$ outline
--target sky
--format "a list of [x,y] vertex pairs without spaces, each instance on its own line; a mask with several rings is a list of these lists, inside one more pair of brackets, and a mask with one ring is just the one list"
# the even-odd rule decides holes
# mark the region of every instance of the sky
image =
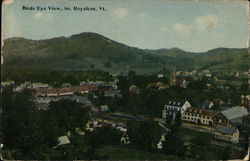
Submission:
[[[248,46],[248,1],[205,1],[196,1],[146,0],[94,0],[90,1],[84,0],[6,0],[2,6],[2,39],[14,37],[22,37],[35,40],[47,39],[55,37],[64,36],[68,37],[74,34],[78,34],[84,32],[95,32],[116,41],[127,45],[144,49],[149,49],[172,48],[177,47],[184,50],[194,52],[204,52],[218,47],[237,48],[244,48]],[[73,10],[74,6],[81,7],[95,7],[98,11],[77,11]],[[46,11],[30,10],[22,10],[23,6],[32,7],[45,7]],[[48,6],[60,7],[63,11],[49,11]],[[63,7],[70,7],[72,10],[66,12]],[[99,10],[99,7],[104,7],[105,11]]]

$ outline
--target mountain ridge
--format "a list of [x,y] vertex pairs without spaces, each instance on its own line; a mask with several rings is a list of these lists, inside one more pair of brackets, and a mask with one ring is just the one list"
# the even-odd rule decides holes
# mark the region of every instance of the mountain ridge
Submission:
[[[63,68],[66,66],[72,69],[85,70],[92,68],[101,69],[107,71],[119,71],[136,70],[142,72],[156,72],[164,69],[168,69],[172,66],[176,66],[180,69],[186,69],[190,70],[198,66],[200,68],[216,66],[220,63],[226,64],[234,62],[234,60],[241,61],[245,61],[241,58],[247,54],[247,49],[243,48],[242,49],[218,48],[199,53],[188,52],[178,48],[150,50],[152,49],[142,49],[134,47],[115,41],[97,33],[87,32],[83,32],[81,33],[72,35],[68,37],[64,37],[64,36],[41,40],[33,40],[17,37],[4,40],[3,53],[6,66],[18,66],[23,65],[32,68],[42,68],[46,66],[48,68]],[[250,66],[243,65],[241,70],[245,70]]]

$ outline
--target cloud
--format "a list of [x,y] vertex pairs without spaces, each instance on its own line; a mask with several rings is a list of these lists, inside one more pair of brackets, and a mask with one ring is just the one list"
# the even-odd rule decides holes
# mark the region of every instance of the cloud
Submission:
[[15,1],[13,0],[4,0],[3,3],[3,5],[9,5],[13,3]]
[[119,19],[123,18],[127,15],[128,11],[126,9],[122,8],[117,8],[119,9],[116,9],[112,12],[114,17],[118,18]]
[[143,13],[141,13],[137,15],[139,16],[137,17],[141,18],[145,18],[147,16]]
[[172,26],[174,30],[178,33],[186,35],[189,35],[191,32],[193,28],[193,26],[191,25],[184,25],[180,23],[177,23]]
[[215,28],[218,24],[218,19],[215,15],[211,15],[211,14],[209,15],[201,16],[196,18],[194,21],[194,23],[197,29],[203,31],[209,29]]
[[[196,18],[191,21],[191,23],[187,24],[186,25],[181,23],[177,23],[172,26],[172,29],[178,33],[183,35],[186,36],[190,35],[191,33],[198,32],[203,32],[211,29],[216,28],[219,22],[218,17],[214,15],[210,14],[208,15],[201,16]],[[166,31],[166,29],[162,29],[162,31]]]
[[32,16],[35,18],[39,18],[43,16],[43,13],[39,12],[36,13]]

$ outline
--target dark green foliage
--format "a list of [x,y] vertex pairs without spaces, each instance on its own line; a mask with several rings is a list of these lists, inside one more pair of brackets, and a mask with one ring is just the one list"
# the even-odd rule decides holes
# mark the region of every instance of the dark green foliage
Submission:
[[170,132],[168,132],[165,138],[165,142],[164,140],[162,144],[163,148],[163,151],[168,154],[173,154],[181,156],[185,155],[186,147],[184,145],[183,135],[181,127],[181,115],[178,113],[175,118],[174,123],[175,124],[170,125]]
[[163,132],[161,127],[156,123],[158,122],[150,121],[143,121],[141,122],[129,122],[128,125],[128,129],[127,133],[131,142],[131,145],[141,149],[150,150],[158,143]]
[[2,129],[3,135],[3,141],[5,150],[15,150],[9,155],[16,159],[33,159],[35,158],[44,159],[47,157],[47,153],[50,147],[57,145],[57,138],[56,140],[57,135],[53,128],[53,127],[43,126],[42,118],[42,114],[38,111],[36,109],[34,104],[31,100],[31,96],[28,90],[20,93],[13,93],[11,88],[4,88],[3,90],[2,97],[3,101],[2,106],[3,112],[4,114],[2,119],[3,123]]
[[93,146],[108,145],[116,145],[120,144],[120,140],[122,136],[123,133],[116,129],[110,126],[103,126],[105,127],[100,127],[95,129],[93,132],[89,132],[84,136],[85,138],[86,144],[89,146]]
[[204,152],[211,148],[211,137],[205,137],[201,135],[198,136],[192,139],[192,143],[191,150],[192,155],[197,159],[209,159],[207,154],[205,153]]
[[69,130],[75,131],[74,127],[81,127],[88,119],[87,110],[80,107],[75,103],[62,100],[58,102],[53,102],[51,105],[51,109],[46,111],[38,111],[32,99],[32,94],[28,91],[24,91],[20,93],[13,93],[11,87],[3,88],[2,95],[2,105],[3,115],[2,119],[3,123],[2,130],[3,135],[2,136],[4,146],[5,156],[3,156],[7,159],[41,159],[48,159],[56,156],[52,156],[58,154],[51,148],[58,144],[57,137],[64,135]]
[[57,102],[52,102],[50,105],[50,110],[49,110],[47,115],[53,116],[57,115],[56,116],[54,121],[57,123],[61,130],[64,130],[65,134],[68,131],[74,131],[75,129],[75,127],[80,127],[86,123],[88,119],[87,109],[82,108],[80,105],[75,102],[70,101],[66,100],[61,100]]

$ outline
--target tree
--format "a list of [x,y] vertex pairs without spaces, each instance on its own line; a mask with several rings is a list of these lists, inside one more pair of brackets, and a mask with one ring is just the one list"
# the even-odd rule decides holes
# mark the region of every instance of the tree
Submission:
[[152,149],[152,147],[158,143],[162,134],[162,129],[156,122],[152,121],[143,121],[139,122],[129,122],[128,125],[128,129],[127,133],[131,142],[131,145],[136,147],[148,150]]
[[166,120],[165,118],[166,126],[169,127],[170,127],[171,123],[172,123],[173,119],[172,115],[166,115]]
[[67,100],[60,100],[56,102],[52,102],[50,105],[50,110],[48,111],[49,115],[54,116],[56,121],[58,125],[61,129],[59,129],[65,133],[68,131],[74,131],[76,127],[79,127],[83,125],[87,122],[88,118],[88,116],[87,109],[83,108],[78,104],[75,102]]
[[181,118],[181,114],[182,113],[178,112],[175,117],[175,121],[174,119],[175,123],[175,124],[177,127],[181,127],[182,122]]
[[184,155],[186,148],[184,145],[183,136],[182,131],[180,125],[176,124],[171,125],[170,127],[170,131],[166,136],[165,141],[163,141],[163,151],[168,154],[180,155]]
[[36,108],[34,103],[31,99],[31,95],[29,91],[24,91],[17,93],[11,92],[12,89],[3,89],[4,96],[3,97],[4,101],[3,102],[3,111],[4,113],[3,118],[3,122],[4,122],[2,131],[3,133],[3,141],[5,150],[12,152],[11,156],[15,159],[45,159],[47,158],[50,145],[47,144],[47,139],[44,134],[47,129],[44,129],[41,123],[42,122],[40,112]]
[[89,133],[90,136],[87,137],[91,140],[90,141],[88,144],[89,146],[96,145],[115,145],[120,144],[120,140],[122,136],[122,132],[110,126],[103,126],[105,127],[100,127],[95,129],[93,132]]

